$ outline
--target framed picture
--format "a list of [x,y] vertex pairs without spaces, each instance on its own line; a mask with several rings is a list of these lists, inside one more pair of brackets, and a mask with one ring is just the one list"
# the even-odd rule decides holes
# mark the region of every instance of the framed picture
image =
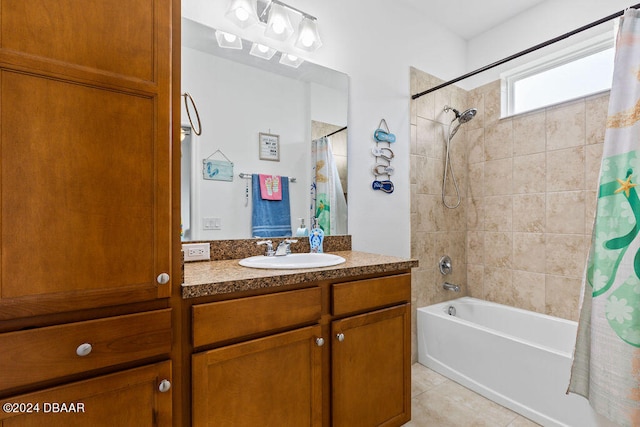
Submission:
[[259,133],[259,156],[260,160],[280,161],[279,144],[279,135],[270,134],[266,133]]

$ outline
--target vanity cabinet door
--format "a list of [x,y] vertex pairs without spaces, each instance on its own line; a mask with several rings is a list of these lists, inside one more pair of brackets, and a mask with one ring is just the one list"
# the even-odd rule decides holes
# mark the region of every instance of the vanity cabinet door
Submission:
[[192,404],[193,426],[275,427],[292,426],[321,426],[322,389],[321,362],[323,346],[316,341],[321,335],[321,326],[313,326],[195,354],[192,360]]
[[410,303],[393,307],[343,319],[332,322],[332,426],[337,427],[366,426],[399,426],[410,420],[410,381]]
[[0,400],[3,409],[0,413],[0,426],[5,427],[67,427],[102,426],[171,427],[172,420],[171,362],[166,361],[66,385]]
[[0,215],[0,320],[152,300],[170,296],[170,283],[159,284],[157,277],[163,273],[171,273],[171,18],[172,0],[129,0],[124,7],[115,7],[113,0],[64,0],[16,1],[0,0],[2,11],[0,30]]

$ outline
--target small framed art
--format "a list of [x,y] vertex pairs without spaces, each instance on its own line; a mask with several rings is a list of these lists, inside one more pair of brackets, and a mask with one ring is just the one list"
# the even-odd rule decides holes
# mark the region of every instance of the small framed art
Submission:
[[279,142],[279,135],[270,134],[266,133],[259,133],[259,156],[260,160],[280,161]]

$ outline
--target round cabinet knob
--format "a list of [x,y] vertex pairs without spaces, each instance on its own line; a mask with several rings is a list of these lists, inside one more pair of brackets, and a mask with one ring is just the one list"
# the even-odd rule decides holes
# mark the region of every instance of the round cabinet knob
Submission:
[[322,347],[324,345],[325,341],[322,337],[317,337],[315,341],[317,346],[320,347]]
[[163,285],[168,283],[170,279],[170,278],[169,274],[165,273],[162,273],[157,276],[157,283]]
[[164,393],[168,391],[171,387],[171,384],[169,380],[164,379],[164,380],[161,381],[158,388],[160,392]]
[[84,343],[80,345],[79,345],[76,350],[76,354],[81,357],[82,357],[86,356],[90,354],[92,350],[92,345],[88,343]]
[[339,342],[343,342],[345,338],[344,334],[342,333],[338,333],[336,336],[336,337]]

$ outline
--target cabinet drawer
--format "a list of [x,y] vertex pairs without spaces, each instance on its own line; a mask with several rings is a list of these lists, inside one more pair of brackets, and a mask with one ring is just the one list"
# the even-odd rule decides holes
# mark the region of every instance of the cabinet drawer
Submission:
[[390,305],[395,303],[406,302],[410,301],[411,295],[411,274],[406,274],[342,283],[333,285],[332,300],[332,311],[333,315],[341,315]]
[[[0,364],[3,368],[3,373],[0,377],[0,390],[8,389],[123,363],[169,353],[171,349],[171,308],[150,312],[133,314],[47,327],[31,330],[6,333],[0,335]],[[90,344],[91,348],[90,352],[83,356],[78,355],[83,344]]]
[[319,321],[321,313],[321,292],[319,287],[298,290],[198,305],[192,306],[193,326],[193,346],[198,347],[221,342],[250,335],[304,324]]

